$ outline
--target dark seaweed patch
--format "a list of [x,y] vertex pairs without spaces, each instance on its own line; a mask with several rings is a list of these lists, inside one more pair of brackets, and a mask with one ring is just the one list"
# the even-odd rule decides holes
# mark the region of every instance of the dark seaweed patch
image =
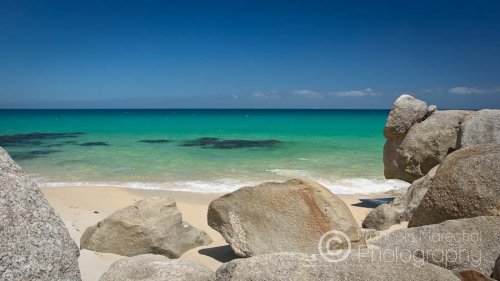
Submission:
[[144,143],[155,144],[168,143],[172,142],[171,140],[161,139],[153,139],[151,140],[139,140],[138,142]]
[[221,139],[210,137],[203,137],[195,140],[187,141],[186,140],[183,144],[183,146],[189,147],[194,146],[209,146],[219,141],[223,141]]
[[76,138],[85,133],[82,132],[57,133],[42,133],[37,132],[33,133],[24,134],[6,135],[0,135],[0,146],[7,147],[19,147],[34,146],[38,146],[42,144],[44,140],[49,140],[65,138]]
[[74,140],[69,140],[60,142],[62,144],[78,144],[78,142]]
[[81,146],[106,146],[110,145],[104,142],[87,142],[79,144]]
[[61,150],[30,150],[32,151],[20,152],[16,152],[10,153],[12,158],[17,161],[18,160],[29,160],[37,158],[46,156],[46,155],[54,153],[61,152]]
[[41,145],[39,146],[49,148],[54,147],[60,147],[66,145],[63,143],[52,143],[54,144],[48,144]]
[[282,142],[281,141],[275,140],[241,140],[237,139],[229,140],[222,139],[210,137],[204,137],[198,139],[184,142],[181,146],[192,147],[197,147],[219,149],[226,149],[249,148],[255,147],[259,148],[268,147],[272,147]]

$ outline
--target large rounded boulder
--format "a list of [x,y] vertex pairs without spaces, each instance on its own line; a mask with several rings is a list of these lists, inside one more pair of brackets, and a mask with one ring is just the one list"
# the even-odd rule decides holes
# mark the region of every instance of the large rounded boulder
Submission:
[[428,117],[420,122],[413,124],[405,134],[387,140],[384,146],[384,174],[387,179],[400,179],[410,183],[428,173],[433,167],[437,165],[451,152],[457,149],[457,142],[460,124],[469,113],[468,111],[449,110],[445,111],[436,111]]
[[199,246],[211,244],[212,240],[204,231],[195,228],[182,220],[182,215],[178,209],[174,200],[168,197],[153,197],[139,201],[132,205],[123,209],[117,211],[95,225],[86,229],[80,241],[81,248],[99,252],[113,253],[125,256],[132,256],[150,253],[163,255],[172,258],[179,258],[185,251]]
[[[244,187],[234,192],[225,195],[211,202],[208,212],[208,224],[222,235],[238,256],[247,257],[263,254],[287,251],[317,253],[319,239],[327,232],[333,230],[341,231],[347,235],[354,245],[362,246],[366,244],[359,234],[359,228],[352,214],[343,201],[319,184],[308,181],[294,179],[282,183],[271,182],[251,187]],[[347,247],[346,241],[330,245],[339,249]]]
[[161,255],[145,254],[121,259],[112,264],[107,272],[102,275],[99,281],[166,281],[211,281],[215,280],[214,272],[205,266],[195,261],[183,260],[173,260]]
[[419,226],[439,223],[447,220],[465,218],[470,218],[480,216],[500,216],[500,145],[479,145],[458,150],[448,156],[438,168],[434,177],[432,185],[426,193],[413,215],[409,223],[409,227]]
[[0,280],[80,280],[80,274],[78,266],[79,249],[70,236],[61,218],[49,204],[36,184],[23,173],[21,169],[1,147],[0,150]]
[[361,249],[363,250],[350,252],[345,250],[337,251],[332,255],[327,254],[323,256],[289,252],[261,255],[245,259],[236,259],[222,265],[216,272],[216,281],[283,281],[287,280],[302,281],[376,281],[399,280],[421,280],[460,281],[458,277],[449,270],[428,263],[407,253],[402,253],[395,257],[375,249]]

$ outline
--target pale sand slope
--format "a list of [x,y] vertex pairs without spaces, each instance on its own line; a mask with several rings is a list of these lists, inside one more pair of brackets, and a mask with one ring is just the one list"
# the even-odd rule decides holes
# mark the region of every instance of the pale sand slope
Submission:
[[[147,191],[106,187],[66,187],[62,188],[41,188],[50,204],[58,211],[69,230],[70,234],[79,246],[80,238],[86,228],[98,222],[117,210],[130,205],[139,200],[153,196],[169,196],[175,199],[185,221],[207,232],[214,242],[210,245],[196,248],[185,253],[181,258],[198,261],[215,270],[222,263],[230,260],[235,257],[230,248],[219,233],[208,226],[206,217],[209,203],[222,194],[210,194],[164,191]],[[99,253],[81,249],[81,255],[79,261],[83,281],[95,281],[106,271],[112,263],[123,257],[118,255],[106,253]],[[371,209],[352,205],[360,202],[358,198],[371,198],[388,197],[387,194],[364,194],[360,195],[348,195],[339,197],[349,206],[359,225]],[[389,231],[406,226],[404,225],[395,225]]]

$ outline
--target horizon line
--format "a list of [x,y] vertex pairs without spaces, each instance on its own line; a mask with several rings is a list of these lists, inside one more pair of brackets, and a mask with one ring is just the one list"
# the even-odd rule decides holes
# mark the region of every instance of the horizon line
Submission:
[[214,107],[215,108],[198,107],[200,108],[194,107],[193,108],[187,107],[180,107],[178,108],[174,107],[170,108],[167,107],[163,108],[0,108],[0,110],[390,110],[390,108],[248,108],[244,107],[226,108],[220,108]]
[[[187,107],[180,107],[178,108],[174,107],[170,108],[167,107],[163,108],[0,108],[0,111],[5,110],[69,110],[319,110],[317,111],[326,110],[390,110],[393,108],[328,108],[254,108],[256,107],[248,108],[244,107],[224,108],[216,108],[218,107],[210,108],[202,107],[198,108],[194,107],[193,108]],[[475,111],[483,109],[497,109],[495,108],[441,108],[437,110],[473,110]]]

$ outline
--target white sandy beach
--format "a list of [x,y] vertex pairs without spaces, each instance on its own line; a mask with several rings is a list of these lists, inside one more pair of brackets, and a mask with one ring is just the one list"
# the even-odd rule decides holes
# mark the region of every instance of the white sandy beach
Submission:
[[[209,203],[222,194],[210,193],[196,193],[165,191],[124,189],[112,187],[68,187],[55,188],[41,188],[49,202],[61,216],[67,226],[72,237],[78,245],[85,229],[103,219],[115,211],[130,205],[139,200],[153,196],[169,196],[175,199],[178,207],[182,213],[184,220],[208,233],[213,240],[213,244],[192,249],[182,255],[181,259],[185,259],[199,261],[215,271],[221,263],[229,261],[235,257],[230,248],[219,233],[208,226],[206,217]],[[109,267],[115,261],[123,257],[115,254],[93,252],[83,249],[79,260],[81,273],[83,281],[96,281]],[[352,205],[360,203],[359,198],[374,198],[387,197],[387,194],[374,194],[340,195],[341,199],[348,205],[359,225],[371,209]],[[385,232],[406,226],[403,224],[394,226]]]

